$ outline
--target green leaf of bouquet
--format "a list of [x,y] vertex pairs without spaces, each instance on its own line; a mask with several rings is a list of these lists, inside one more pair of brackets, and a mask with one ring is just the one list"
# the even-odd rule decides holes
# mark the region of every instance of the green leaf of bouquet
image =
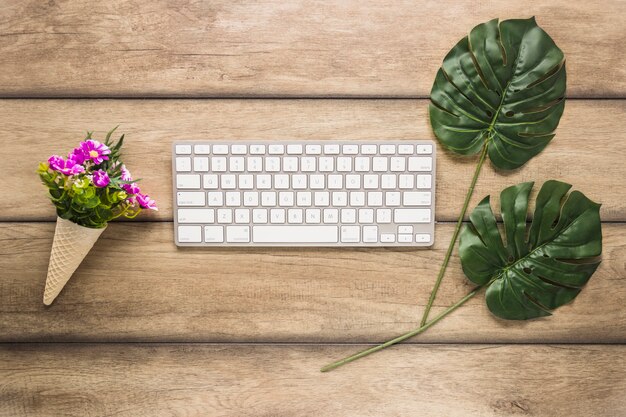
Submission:
[[429,107],[430,120],[435,134],[443,146],[456,153],[467,155],[478,153],[486,143],[490,160],[498,168],[513,169],[522,165],[545,148],[553,137],[564,109],[564,100],[566,85],[566,74],[564,56],[549,35],[536,24],[535,18],[499,21],[495,19],[477,26],[449,52],[437,74],[431,93],[431,103]]
[[500,318],[521,320],[550,315],[550,311],[574,299],[595,271],[600,262],[597,258],[602,252],[602,238],[599,205],[577,190],[567,195],[571,185],[553,180],[544,183],[537,197],[533,221],[528,229],[526,222],[529,196],[533,183],[524,183],[504,189],[500,195],[502,217],[506,239],[503,241],[489,202],[489,196],[482,200],[470,216],[471,224],[463,229],[460,236],[459,252],[464,273],[472,281],[480,285],[487,285],[486,296],[487,305],[491,312]]

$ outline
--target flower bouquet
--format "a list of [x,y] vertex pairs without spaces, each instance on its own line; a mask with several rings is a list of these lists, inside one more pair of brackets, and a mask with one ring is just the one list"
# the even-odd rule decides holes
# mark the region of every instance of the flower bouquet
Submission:
[[104,143],[92,139],[92,132],[88,132],[86,138],[65,159],[56,155],[51,156],[46,163],[40,163],[38,173],[43,183],[47,187],[58,216],[47,275],[43,301],[45,305],[50,305],[58,295],[106,227],[109,221],[119,217],[134,218],[144,209],[158,210],[154,202],[148,195],[142,193],[136,182],[119,158],[124,137],[123,134],[116,143],[110,140],[115,128],[106,135]]

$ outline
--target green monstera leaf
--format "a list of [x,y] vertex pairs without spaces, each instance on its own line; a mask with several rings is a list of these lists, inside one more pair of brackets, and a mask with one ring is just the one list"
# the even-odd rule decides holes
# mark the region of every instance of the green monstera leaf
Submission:
[[496,167],[504,169],[517,168],[542,151],[554,136],[553,132],[558,125],[565,105],[566,74],[564,56],[549,35],[536,24],[535,18],[499,21],[495,19],[477,26],[449,52],[437,74],[431,93],[430,120],[435,134],[443,146],[456,153],[467,155],[477,153],[486,145],[489,158]]
[[487,285],[486,302],[491,312],[500,318],[520,320],[550,315],[550,311],[574,299],[595,271],[600,262],[597,258],[602,251],[602,239],[599,205],[577,190],[567,194],[572,185],[552,180],[544,183],[537,197],[533,220],[528,229],[526,223],[529,195],[534,183],[522,183],[505,189],[501,194],[501,212],[506,245],[504,244],[489,202],[489,196],[482,200],[470,216],[471,223],[461,231],[459,252],[464,273],[472,281],[480,285]]

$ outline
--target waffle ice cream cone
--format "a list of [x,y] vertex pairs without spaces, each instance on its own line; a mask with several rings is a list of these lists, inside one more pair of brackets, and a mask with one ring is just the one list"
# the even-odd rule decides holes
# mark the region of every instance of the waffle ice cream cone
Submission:
[[55,233],[51,253],[47,275],[43,301],[44,305],[50,305],[55,299],[69,280],[84,258],[105,229],[105,228],[96,229],[84,227],[65,219],[57,218]]

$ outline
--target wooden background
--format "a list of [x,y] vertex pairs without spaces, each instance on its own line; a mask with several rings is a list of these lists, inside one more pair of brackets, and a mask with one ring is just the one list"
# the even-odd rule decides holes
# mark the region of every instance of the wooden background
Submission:
[[[623,63],[626,9],[625,1],[361,1],[114,1],[0,0],[0,367],[0,416],[527,416],[626,416],[626,146],[626,67]],[[489,315],[481,295],[424,334],[404,344],[324,375],[317,371],[324,364],[417,326],[477,160],[439,151],[437,186],[437,242],[432,250],[318,249],[177,250],[173,244],[170,145],[174,139],[254,140],[404,139],[433,138],[427,119],[428,94],[437,69],[448,50],[475,25],[491,18],[528,17],[533,14],[567,55],[569,100],[556,137],[546,150],[519,170],[505,173],[483,168],[472,206],[487,193],[497,195],[503,187],[523,181],[564,180],[602,204],[604,244],[603,263],[581,295],[550,318],[524,322],[506,322]],[[37,162],[74,146],[88,128],[100,135],[118,123],[127,136],[125,160],[160,205],[159,213],[142,214],[140,221],[112,223],[51,308],[41,304],[55,216],[35,173]],[[438,311],[464,295],[470,287],[454,258],[434,308]]]

